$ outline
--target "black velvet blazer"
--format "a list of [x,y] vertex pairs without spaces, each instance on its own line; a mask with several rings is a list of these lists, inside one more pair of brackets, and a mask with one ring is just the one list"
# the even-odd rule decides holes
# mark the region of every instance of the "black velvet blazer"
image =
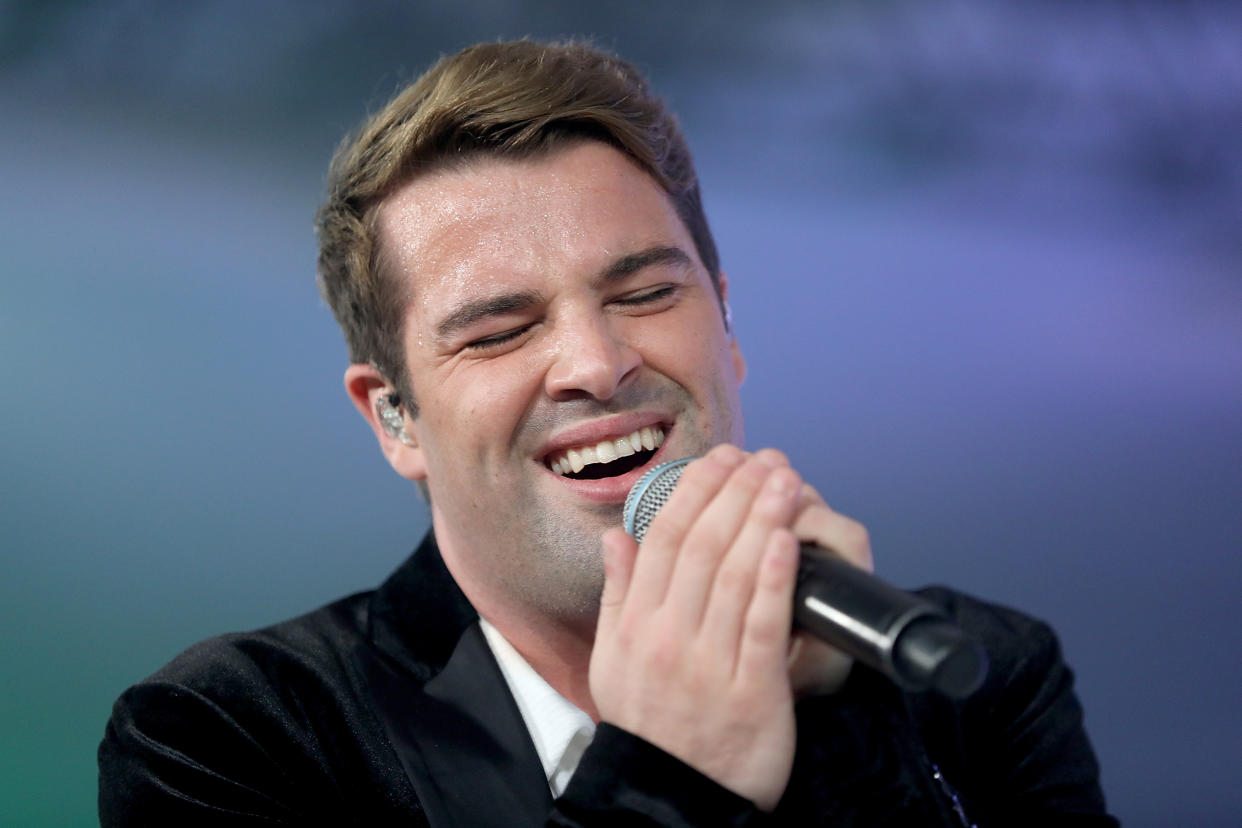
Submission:
[[345,598],[310,614],[256,632],[218,637],[196,645],[119,697],[99,751],[102,826],[248,826],[799,825],[920,826],[1117,825],[1105,812],[1096,762],[1084,731],[1069,672],[1050,628],[1025,616],[939,588],[922,591],[983,641],[992,663],[986,684],[965,703],[904,694],[865,668],[856,668],[840,693],[798,703],[798,746],[792,779],[776,813],[769,816],[652,745],[606,723],[601,725],[564,795],[553,802],[531,739],[477,623],[478,616],[450,577],[431,536],[378,590]]

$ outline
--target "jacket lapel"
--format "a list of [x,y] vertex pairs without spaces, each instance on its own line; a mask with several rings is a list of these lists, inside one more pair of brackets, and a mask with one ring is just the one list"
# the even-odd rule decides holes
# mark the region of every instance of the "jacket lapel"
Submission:
[[377,648],[358,653],[376,713],[389,738],[432,826],[505,826],[544,825],[553,800],[530,736],[478,623],[477,616],[447,572],[430,534],[414,555],[377,593],[372,606],[372,640]]

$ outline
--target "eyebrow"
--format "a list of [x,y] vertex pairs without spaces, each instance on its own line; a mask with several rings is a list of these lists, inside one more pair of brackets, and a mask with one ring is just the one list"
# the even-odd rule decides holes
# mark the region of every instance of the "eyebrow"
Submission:
[[542,301],[542,295],[536,291],[519,291],[511,293],[469,301],[460,306],[439,322],[436,328],[436,334],[439,339],[447,339],[457,332],[487,317],[517,312],[533,306]]
[[[537,291],[527,290],[470,300],[456,308],[438,323],[435,330],[438,339],[446,340],[456,333],[488,317],[523,311],[543,301],[543,295]],[[653,265],[664,264],[690,265],[692,260],[687,253],[675,246],[656,246],[631,254],[625,255],[609,264],[596,275],[594,282],[601,286],[620,281]]]
[[680,248],[672,246],[655,246],[617,259],[602,270],[595,281],[600,284],[607,284],[621,280],[648,267],[659,264],[691,265],[692,261],[688,254]]

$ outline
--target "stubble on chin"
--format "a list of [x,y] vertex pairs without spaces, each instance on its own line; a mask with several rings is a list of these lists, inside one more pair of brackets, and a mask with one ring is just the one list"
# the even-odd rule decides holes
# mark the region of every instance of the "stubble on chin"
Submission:
[[604,580],[602,535],[610,525],[619,525],[620,519],[609,522],[604,519],[581,521],[574,525],[567,525],[564,519],[556,520],[545,512],[533,527],[529,537],[525,541],[529,548],[512,550],[518,559],[508,570],[514,581],[510,587],[524,602],[541,613],[573,625],[588,625],[592,630],[598,615]]

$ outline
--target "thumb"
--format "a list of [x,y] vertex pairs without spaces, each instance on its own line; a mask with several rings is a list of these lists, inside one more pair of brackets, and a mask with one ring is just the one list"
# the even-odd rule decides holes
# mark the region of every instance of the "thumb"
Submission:
[[597,634],[609,631],[615,627],[626,598],[638,549],[638,543],[621,528],[612,528],[603,534],[605,580],[601,599]]

